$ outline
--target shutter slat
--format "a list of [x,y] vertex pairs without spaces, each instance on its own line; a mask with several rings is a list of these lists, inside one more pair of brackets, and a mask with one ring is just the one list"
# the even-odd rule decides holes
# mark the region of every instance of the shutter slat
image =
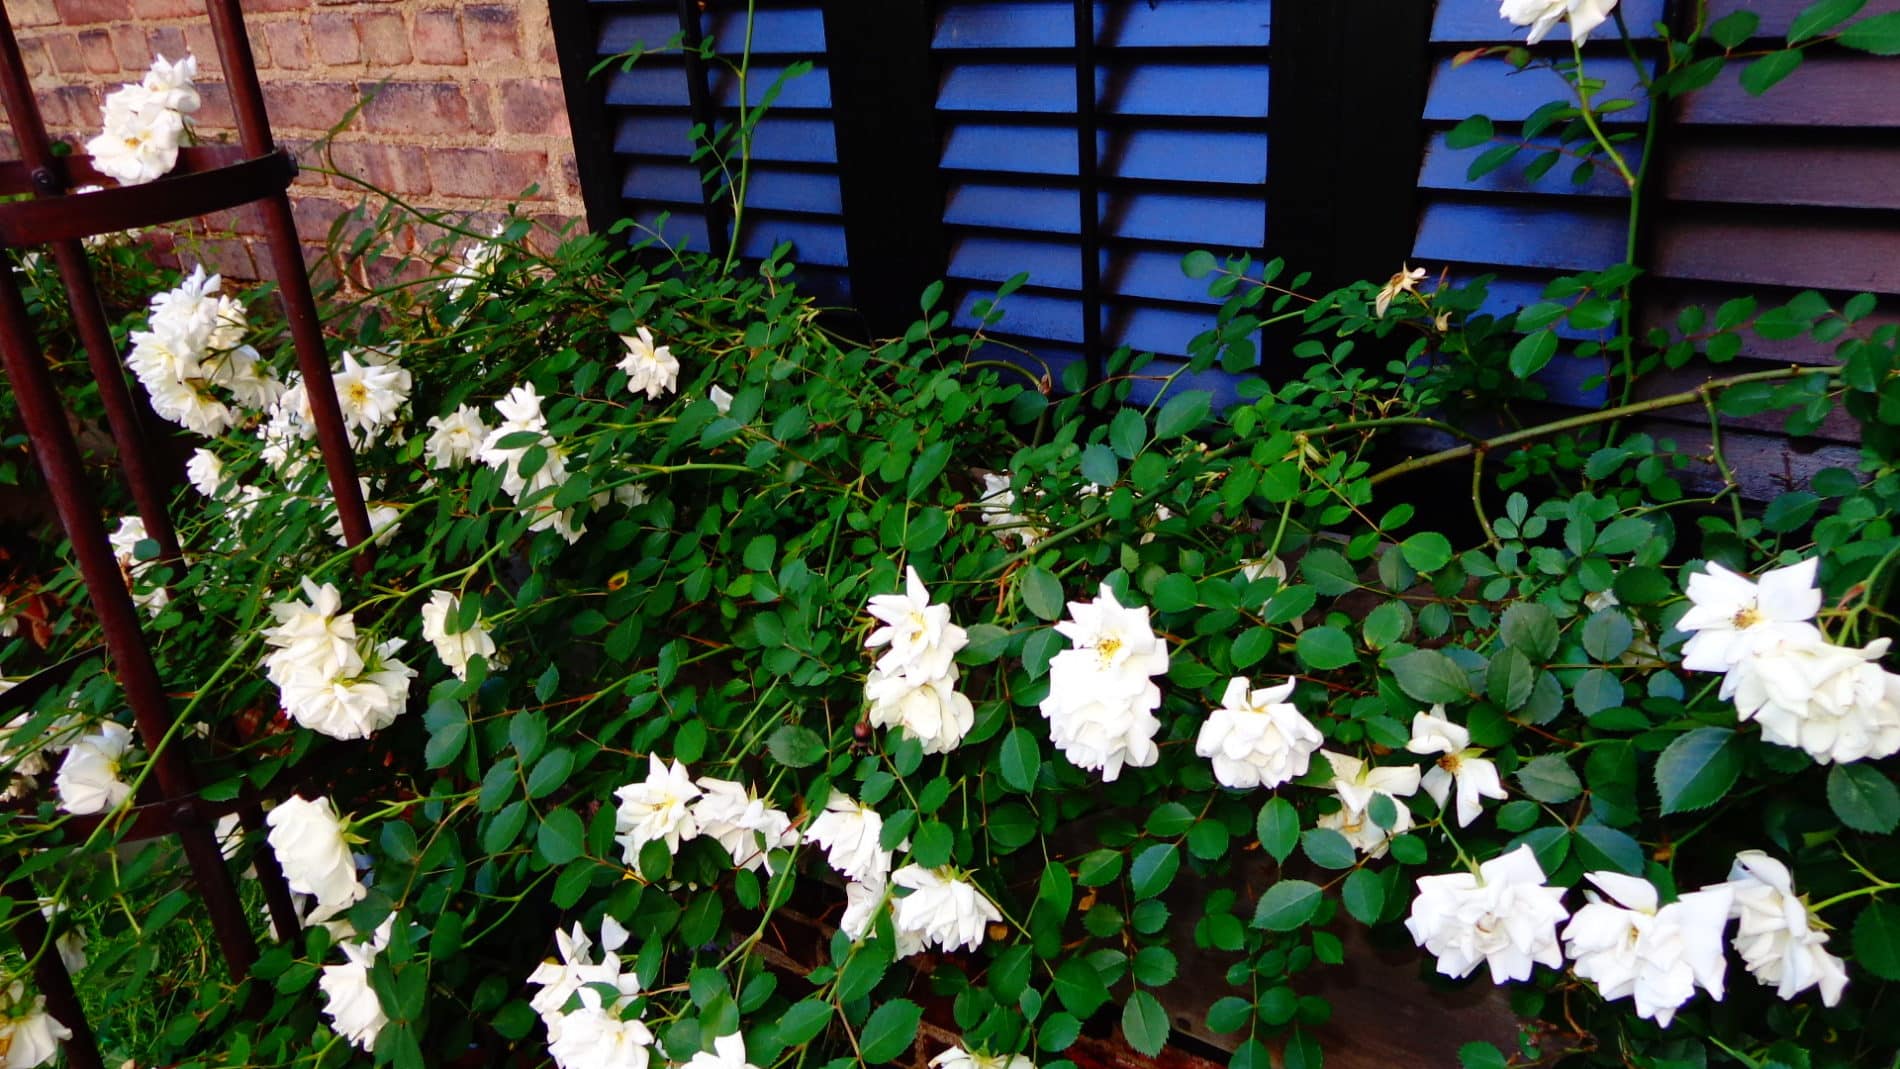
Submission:
[[1622,260],[1625,238],[1624,211],[1619,203],[1596,210],[1560,203],[1525,205],[1484,202],[1441,201],[1426,207],[1416,241],[1414,254],[1427,264],[1443,261],[1546,269],[1556,272],[1595,270]]
[[[1575,99],[1567,82],[1547,68],[1533,66],[1519,71],[1500,57],[1484,57],[1456,67],[1448,56],[1435,66],[1423,116],[1429,121],[1455,123],[1478,113],[1503,122],[1522,121],[1543,104],[1557,99]],[[1606,126],[1637,125],[1646,119],[1648,107],[1635,72],[1625,60],[1605,59],[1586,69],[1606,85],[1595,97],[1599,102],[1622,98],[1636,103],[1634,107],[1600,116]]]
[[1740,63],[1730,63],[1711,85],[1684,98],[1680,119],[1691,125],[1742,125],[1759,127],[1816,126],[1835,128],[1892,128],[1900,125],[1900,64],[1887,57],[1851,55],[1824,55],[1806,60],[1792,74],[1760,96],[1750,96],[1739,84]]
[[1672,147],[1668,159],[1667,187],[1673,200],[1772,205],[1900,209],[1900,146],[1852,143],[1831,139],[1805,141],[1799,144],[1763,144],[1754,134],[1738,133],[1700,136]]
[[[1708,17],[1712,21],[1741,10],[1753,11],[1761,20],[1756,32],[1758,37],[1783,38],[1795,17],[1813,4],[1815,0],[1708,0]],[[1851,21],[1874,15],[1900,11],[1900,0],[1870,0]]]
[[1465,149],[1450,149],[1442,134],[1433,137],[1428,144],[1418,183],[1423,188],[1456,191],[1480,191],[1569,197],[1586,196],[1623,198],[1627,188],[1612,166],[1597,165],[1586,182],[1577,185],[1570,177],[1576,166],[1575,158],[1560,158],[1546,175],[1534,182],[1527,177],[1526,170],[1542,153],[1555,145],[1547,139],[1535,142],[1503,166],[1475,180],[1468,177],[1470,167],[1489,147],[1481,146]]
[[[1215,320],[1205,281],[1186,279],[1179,266],[1185,249],[1258,252],[1265,240],[1270,0],[1142,0],[1095,6],[1096,167],[1101,250],[1102,342],[1177,355]],[[957,285],[955,322],[966,329],[978,324],[972,308],[998,283],[1027,270],[1029,285],[1001,303],[1005,319],[984,332],[1033,351],[1054,368],[1076,358],[1085,337],[1074,49],[1074,5],[1067,0],[953,0],[939,5],[932,46],[941,71],[937,98],[950,246],[949,275]]]

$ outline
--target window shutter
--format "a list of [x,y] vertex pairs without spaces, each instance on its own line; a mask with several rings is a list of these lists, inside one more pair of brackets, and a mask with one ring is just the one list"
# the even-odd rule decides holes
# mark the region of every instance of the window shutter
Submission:
[[[1057,370],[1081,357],[1092,333],[1086,329],[1090,254],[1100,281],[1099,348],[1125,346],[1179,359],[1190,339],[1214,323],[1204,281],[1184,277],[1180,257],[1193,248],[1259,254],[1266,241],[1269,0],[1177,0],[1093,5],[1093,40],[1077,48],[1076,5],[1068,0],[955,0],[939,5],[931,46],[940,77],[937,101],[949,274],[959,327],[979,326],[978,305],[1017,272],[1029,272],[1029,285],[1002,301],[1003,319],[986,333],[1035,353]],[[1078,63],[1093,62],[1094,181],[1083,155],[1086,102],[1078,98]],[[1083,212],[1092,185],[1097,227],[1092,235]]]
[[[1900,200],[1890,179],[1900,152],[1887,143],[1900,120],[1900,68],[1886,60],[1821,47],[1787,80],[1752,98],[1739,85],[1740,62],[1730,64],[1716,82],[1669,105],[1645,195],[1646,229],[1633,252],[1646,274],[1637,287],[1637,327],[1674,329],[1681,309],[1698,304],[1713,313],[1724,301],[1755,294],[1767,308],[1808,287],[1835,292],[1900,293],[1900,228],[1889,214]],[[1491,0],[1440,0],[1432,33],[1438,60],[1425,112],[1432,136],[1419,175],[1424,203],[1414,253],[1426,265],[1451,264],[1454,276],[1498,271],[1490,296],[1494,311],[1507,311],[1535,300],[1551,276],[1624,262],[1627,200],[1620,178],[1603,166],[1581,186],[1566,181],[1566,162],[1535,183],[1523,174],[1533,152],[1474,182],[1465,173],[1482,149],[1450,150],[1443,131],[1471,114],[1486,114],[1501,123],[1520,121],[1542,102],[1568,95],[1563,81],[1549,71],[1518,71],[1491,57],[1454,69],[1450,59],[1460,50],[1513,40]],[[1818,468],[1855,463],[1854,426],[1839,412],[1798,445],[1786,438],[1784,412],[1723,420],[1725,445],[1747,495],[1761,500],[1805,485]],[[1831,347],[1803,338],[1766,342],[1744,333],[1741,353],[1717,366],[1701,356],[1680,369],[1660,369],[1639,383],[1638,399],[1687,390],[1714,376],[1831,359]],[[1590,73],[1610,83],[1600,97],[1643,98],[1618,39],[1607,31],[1585,48]],[[1788,24],[1810,0],[1711,0],[1710,20],[1744,8],[1760,15],[1759,48],[1783,45]],[[1607,401],[1604,389],[1583,387],[1602,362],[1556,361],[1541,378],[1559,403],[1595,407]],[[1700,412],[1682,408],[1646,425],[1689,455],[1708,451],[1708,427]],[[1631,0],[1622,6],[1632,31],[1668,16],[1661,0]],[[1646,116],[1640,106],[1604,118],[1607,129],[1630,129]],[[1876,0],[1861,15],[1900,9],[1900,0]]]
[[[837,148],[830,112],[832,103],[823,18],[817,0],[759,2],[751,33],[751,63],[745,91],[749,105],[759,105],[785,68],[802,60],[815,64],[811,72],[786,82],[755,133],[741,229],[741,256],[763,260],[779,242],[791,241],[801,284],[827,301],[850,300]],[[671,244],[703,252],[723,243],[730,228],[730,199],[722,190],[710,199],[699,178],[714,166],[709,156],[694,162],[690,133],[696,122],[735,123],[738,116],[740,81],[731,68],[673,52],[644,55],[627,70],[615,64],[604,73],[604,118],[612,132],[605,165],[618,176],[621,211]],[[593,53],[597,62],[639,47],[657,51],[682,33],[681,5],[670,0],[589,0],[596,24]],[[745,4],[722,0],[696,15],[698,33],[713,40],[717,55],[737,60],[747,46]]]

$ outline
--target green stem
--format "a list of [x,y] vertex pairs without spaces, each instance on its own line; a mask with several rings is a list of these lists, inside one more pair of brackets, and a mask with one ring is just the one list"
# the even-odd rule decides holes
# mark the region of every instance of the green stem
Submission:
[[1697,403],[1714,392],[1749,383],[1801,378],[1815,375],[1838,376],[1842,370],[1840,366],[1780,368],[1711,380],[1694,389],[1525,428],[1475,443],[1454,447],[1394,465],[1373,475],[1369,481],[1373,486],[1409,473],[1496,449],[1630,416]]
[[1583,72],[1583,61],[1580,44],[1573,39],[1573,52],[1576,63],[1576,87],[1579,99],[1581,118],[1597,143],[1612,162],[1628,187],[1634,191],[1638,184],[1637,178],[1621,155],[1609,140],[1599,125],[1593,110],[1589,91]]

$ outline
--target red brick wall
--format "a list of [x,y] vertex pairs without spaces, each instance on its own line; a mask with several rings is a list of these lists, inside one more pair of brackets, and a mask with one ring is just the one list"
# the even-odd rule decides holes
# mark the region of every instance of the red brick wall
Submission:
[[[310,146],[362,99],[370,101],[333,143],[334,164],[423,207],[492,215],[534,183],[540,190],[522,202],[525,213],[557,220],[584,214],[546,4],[538,0],[242,0],[274,133],[307,167],[292,192],[303,239],[321,240],[333,219],[362,198],[362,187],[343,178],[314,172],[325,162]],[[77,146],[98,131],[102,96],[121,83],[138,80],[156,52],[175,60],[189,50],[198,57],[203,108],[192,118],[202,139],[231,139],[231,110],[201,0],[4,0],[48,127]],[[242,242],[212,241],[205,252],[226,273],[252,278],[250,254]],[[248,212],[211,221],[240,235],[257,229]],[[0,133],[7,156],[15,155],[10,137]]]

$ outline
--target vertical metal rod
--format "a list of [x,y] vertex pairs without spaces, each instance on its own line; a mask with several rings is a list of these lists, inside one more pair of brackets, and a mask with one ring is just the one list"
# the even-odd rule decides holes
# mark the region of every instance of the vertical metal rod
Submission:
[[[69,300],[73,322],[85,350],[116,445],[117,460],[149,537],[159,545],[161,560],[174,561],[181,555],[166,503],[176,480],[153,467],[157,455],[150,445],[109,328],[107,316],[82,245],[78,240],[52,242],[52,252]],[[39,197],[64,195],[67,183],[53,156],[45,128],[39,116],[9,20],[0,15],[0,97]]]
[[1088,370],[1087,386],[1095,385],[1105,380],[1106,355],[1102,350],[1102,323],[1100,203],[1094,9],[1094,0],[1073,0],[1076,59],[1076,114],[1080,224],[1084,359]]
[[[683,36],[685,65],[690,107],[694,121],[703,128],[708,144],[716,145],[718,115],[711,93],[708,67],[700,53],[704,40],[700,22],[700,9],[696,0],[677,0],[678,16]],[[732,243],[740,241],[740,235],[730,232],[732,217],[720,192],[703,180],[700,182],[711,254],[723,260],[729,253]]]
[[20,911],[14,921],[13,932],[26,955],[40,954],[34,966],[35,982],[39,993],[45,996],[47,1012],[73,1033],[61,1045],[69,1069],[103,1069],[102,1056],[64,963],[52,941],[48,924],[37,908],[38,892],[27,880],[17,879],[9,882],[4,891]]
[[[151,755],[161,792],[195,814],[196,777],[178,749],[161,746],[173,725],[168,702],[141,628],[137,611],[86,483],[82,458],[50,374],[38,352],[31,322],[11,272],[0,271],[0,353],[37,461],[74,554],[139,734]],[[247,974],[257,952],[229,868],[223,864],[210,828],[203,820],[180,820],[178,829],[222,947],[235,975]],[[208,849],[213,865],[196,864]]]
[[[280,192],[258,202],[276,277],[317,432],[317,436],[347,545],[353,547],[370,540],[371,530],[351,446],[335,392],[317,308],[312,293],[287,192]],[[242,14],[236,0],[207,0],[207,13],[216,41],[244,154],[254,158],[270,154],[275,148]],[[359,575],[368,569],[367,548],[354,560]]]

